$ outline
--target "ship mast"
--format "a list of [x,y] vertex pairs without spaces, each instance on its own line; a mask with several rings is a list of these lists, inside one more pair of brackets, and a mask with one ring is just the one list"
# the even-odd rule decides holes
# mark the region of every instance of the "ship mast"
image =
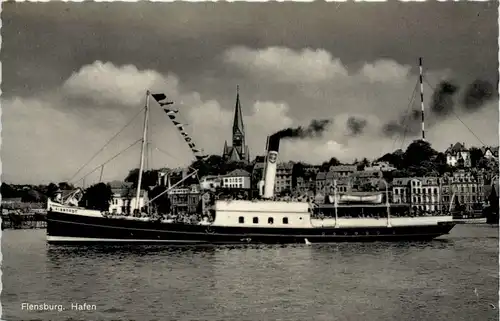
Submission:
[[143,130],[143,135],[141,147],[140,166],[138,176],[137,188],[136,199],[136,208],[139,213],[140,210],[140,194],[141,190],[142,178],[144,167],[144,154],[146,145],[147,135],[148,122],[149,110],[149,98],[150,94],[149,89],[146,93],[146,97],[145,112]]
[[421,130],[422,140],[425,141],[425,120],[424,115],[425,117],[424,110],[425,112],[424,102],[424,98],[423,79],[423,74],[422,59],[420,56],[419,61],[419,74],[420,90],[421,110]]

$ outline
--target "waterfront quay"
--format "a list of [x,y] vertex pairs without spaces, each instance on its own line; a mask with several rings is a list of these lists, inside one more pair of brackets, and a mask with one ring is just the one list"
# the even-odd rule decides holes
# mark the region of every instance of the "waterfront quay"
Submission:
[[4,215],[2,212],[1,219],[1,230],[8,229],[29,229],[46,228],[46,214],[40,213],[20,213],[12,212]]

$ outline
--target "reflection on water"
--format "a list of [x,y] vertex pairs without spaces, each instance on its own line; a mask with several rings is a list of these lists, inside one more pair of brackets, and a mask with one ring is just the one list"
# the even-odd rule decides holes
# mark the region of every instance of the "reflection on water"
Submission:
[[[72,318],[80,320],[294,320],[498,320],[497,310],[493,310],[489,302],[498,303],[498,229],[485,226],[457,226],[449,237],[431,242],[385,243],[357,243],[297,245],[186,246],[91,246],[49,246],[45,243],[43,231],[8,231],[3,234],[3,252],[4,256],[2,301],[5,320],[68,320]],[[21,302],[63,304],[67,309],[62,312],[51,311],[37,312],[21,311]],[[70,311],[71,303],[97,304],[97,311]]]

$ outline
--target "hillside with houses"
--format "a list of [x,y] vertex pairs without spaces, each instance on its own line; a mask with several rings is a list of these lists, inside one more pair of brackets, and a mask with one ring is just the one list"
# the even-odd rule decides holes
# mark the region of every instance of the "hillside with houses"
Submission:
[[[462,143],[453,144],[443,152],[435,151],[428,142],[417,140],[410,144],[405,151],[397,150],[372,161],[365,159],[348,164],[342,164],[334,157],[322,164],[314,165],[292,161],[278,163],[276,176],[275,191],[278,198],[293,199],[306,195],[308,199],[320,205],[328,203],[328,196],[334,193],[347,194],[382,191],[392,204],[408,204],[414,212],[437,213],[444,212],[452,208],[466,214],[482,213],[491,205],[498,207],[498,157],[498,147],[467,147]],[[265,158],[259,155],[252,161],[233,161],[213,154],[205,161],[194,161],[189,168],[148,170],[144,173],[139,202],[142,208],[150,199],[157,198],[152,203],[155,211],[176,214],[194,214],[200,210],[204,195],[208,191],[216,192],[217,197],[252,198],[258,197],[257,184],[262,178]],[[14,211],[30,213],[35,209],[42,209],[48,197],[68,198],[77,195],[76,190],[81,192],[76,204],[120,214],[130,214],[132,205],[136,202],[136,186],[138,170],[133,168],[123,181],[103,182],[84,188],[77,188],[65,182],[40,186],[2,184],[2,214]],[[196,175],[186,178],[193,170],[197,171]]]

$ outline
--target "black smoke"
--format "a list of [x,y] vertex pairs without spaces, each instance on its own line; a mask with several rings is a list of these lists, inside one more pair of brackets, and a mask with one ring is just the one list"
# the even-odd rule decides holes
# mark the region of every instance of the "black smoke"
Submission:
[[[436,88],[432,95],[430,106],[429,118],[426,117],[426,122],[427,128],[431,127],[436,124],[441,120],[448,117],[454,112],[455,106],[455,97],[459,90],[459,86],[450,81],[442,81]],[[498,98],[498,90],[490,83],[483,80],[476,80],[467,87],[463,94],[461,104],[463,109],[468,112],[472,113],[482,109],[487,102]],[[410,114],[402,115],[396,120],[392,120],[388,122],[383,126],[382,131],[383,135],[390,137],[403,134],[414,135],[420,133],[420,127],[421,111],[417,109],[413,109]]]
[[275,133],[269,137],[268,146],[268,150],[273,151],[279,151],[279,144],[281,139],[289,139],[293,140],[298,139],[312,138],[321,137],[324,132],[328,127],[332,121],[327,119],[321,120],[312,120],[309,126],[305,127],[301,126],[294,128],[289,128],[283,129]]
[[382,129],[383,132],[385,136],[392,137],[396,135],[403,134],[405,133],[405,129],[404,125],[401,124],[396,121],[390,121],[384,125]]
[[305,127],[301,126],[294,128],[289,128],[283,129],[279,131],[272,135],[272,137],[283,139],[300,139],[309,138],[320,137],[327,128],[330,123],[331,125],[331,120],[324,119],[322,120],[312,120],[309,126]]
[[399,120],[395,121],[390,121],[383,126],[382,130],[385,136],[392,137],[396,135],[413,135],[419,133],[421,130],[421,110],[414,109],[410,111],[410,112],[400,116]]
[[347,127],[349,131],[349,135],[352,136],[358,136],[362,134],[364,130],[367,125],[367,120],[365,119],[352,116],[350,116],[347,121]]
[[432,96],[430,108],[431,112],[437,116],[447,116],[453,112],[454,106],[454,96],[460,88],[451,82],[447,81],[442,81],[437,87]]
[[468,86],[463,96],[463,108],[469,112],[474,112],[482,108],[484,104],[491,100],[495,98],[495,90],[494,86],[490,83],[486,81],[478,79]]

